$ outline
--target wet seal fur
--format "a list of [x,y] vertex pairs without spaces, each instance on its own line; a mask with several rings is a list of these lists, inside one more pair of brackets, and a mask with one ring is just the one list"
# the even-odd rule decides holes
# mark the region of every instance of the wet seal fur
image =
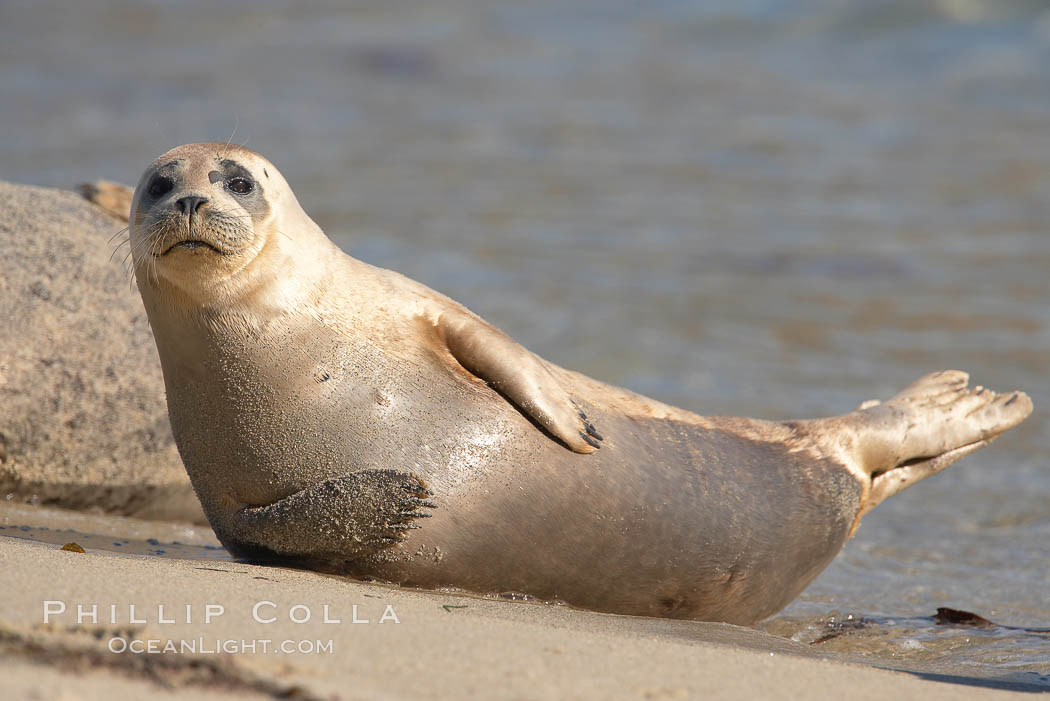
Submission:
[[136,278],[160,352],[174,437],[205,512],[221,542],[237,556],[291,563],[421,587],[455,587],[478,592],[515,591],[600,611],[753,624],[784,607],[831,561],[867,511],[895,493],[973,452],[1027,417],[1033,407],[1027,395],[967,388],[968,375],[951,370],[927,376],[884,403],[869,402],[842,417],[786,422],[695,415],[545,362],[454,301],[396,273],[359,262],[340,251],[305,213],[276,167],[251,150],[220,144],[192,144],[167,152],[147,169],[133,196],[130,238]]

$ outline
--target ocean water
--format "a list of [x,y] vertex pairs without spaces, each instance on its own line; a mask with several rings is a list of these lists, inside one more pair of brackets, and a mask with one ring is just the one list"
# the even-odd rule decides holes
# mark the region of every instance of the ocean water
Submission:
[[[432,0],[428,2],[148,2],[0,1],[0,179],[63,187],[102,177],[132,184],[152,158],[180,142],[233,139],[265,154],[281,168],[309,213],[343,246],[363,260],[401,271],[459,300],[551,361],[701,413],[796,418],[843,413],[867,398],[888,396],[922,374],[949,367],[969,370],[978,384],[1032,394],[1037,413],[998,442],[874,510],[832,566],[766,630],[872,660],[920,663],[961,674],[1050,685],[1050,636],[1035,629],[1050,627],[1050,168],[1050,8],[1044,2],[1003,0],[751,0],[729,3]],[[935,622],[938,607],[969,610],[1001,625],[980,627]]]

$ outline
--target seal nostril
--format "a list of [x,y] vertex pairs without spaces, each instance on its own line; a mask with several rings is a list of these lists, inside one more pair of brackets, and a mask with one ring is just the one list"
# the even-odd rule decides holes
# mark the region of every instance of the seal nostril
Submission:
[[196,196],[187,196],[178,199],[175,204],[176,208],[184,214],[187,215],[198,212],[201,206],[207,203],[207,198]]

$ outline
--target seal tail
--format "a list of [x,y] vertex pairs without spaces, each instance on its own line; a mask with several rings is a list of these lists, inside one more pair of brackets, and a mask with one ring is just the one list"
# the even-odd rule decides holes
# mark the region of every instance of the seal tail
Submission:
[[84,198],[100,207],[108,213],[126,222],[129,220],[134,191],[132,188],[116,183],[104,180],[100,180],[93,183],[80,184],[75,188]]
[[968,373],[950,370],[925,376],[884,403],[866,402],[850,416],[859,419],[864,427],[859,445],[858,463],[871,477],[871,486],[857,519],[886,499],[921,480],[939,472],[963,457],[987,445],[1004,432],[1019,424],[1033,411],[1032,400],[1023,392],[997,393],[980,386],[968,388]]

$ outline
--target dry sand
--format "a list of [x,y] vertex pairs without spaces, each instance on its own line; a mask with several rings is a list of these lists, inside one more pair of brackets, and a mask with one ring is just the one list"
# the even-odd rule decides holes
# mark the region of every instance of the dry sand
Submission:
[[[253,566],[221,559],[188,560],[133,554],[136,542],[180,542],[201,547],[216,543],[207,528],[76,514],[9,504],[0,509],[0,585],[5,594],[0,605],[0,666],[9,698],[191,698],[221,693],[228,698],[268,697],[362,699],[604,699],[873,698],[980,699],[1012,696],[1024,687],[928,673],[890,671],[858,665],[792,641],[729,625],[593,614],[561,607],[401,589],[283,568]],[[112,652],[130,644],[194,643],[215,651],[226,641],[270,641],[270,649],[219,654],[197,650],[164,654]],[[271,648],[286,640],[311,645],[331,643],[331,653],[282,654]],[[12,524],[51,523],[37,534],[52,542],[35,542],[8,535]],[[98,622],[76,620],[76,605],[98,606]],[[84,544],[87,553],[63,552],[58,544],[69,539]],[[205,623],[208,604],[222,606],[224,612]],[[259,619],[277,619],[270,624],[254,620],[252,610],[261,601]],[[66,607],[44,623],[46,601],[54,611]],[[308,612],[312,620],[298,625],[290,619]],[[122,548],[116,534],[134,534]],[[145,623],[131,623],[129,605]],[[323,623],[326,604],[329,617],[340,623]],[[116,604],[115,623],[108,621]]]

